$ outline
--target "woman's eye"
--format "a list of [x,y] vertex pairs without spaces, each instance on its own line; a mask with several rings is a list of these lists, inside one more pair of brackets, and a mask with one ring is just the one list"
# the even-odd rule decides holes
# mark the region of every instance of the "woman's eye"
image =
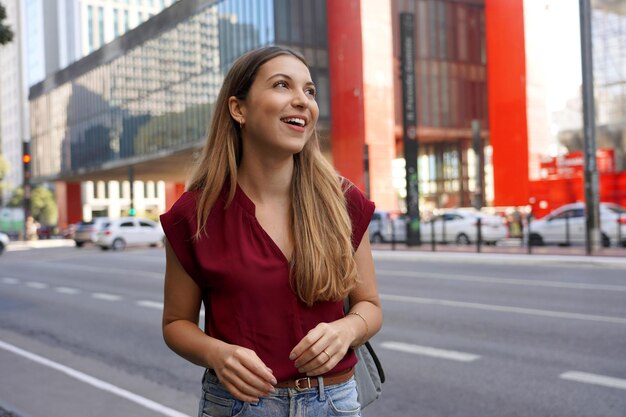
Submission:
[[278,86],[286,88],[288,87],[288,84],[284,81],[279,81],[274,84],[274,87],[280,87]]
[[315,98],[316,96],[316,90],[314,88],[310,88],[306,90],[305,89],[305,93],[310,95],[311,97]]

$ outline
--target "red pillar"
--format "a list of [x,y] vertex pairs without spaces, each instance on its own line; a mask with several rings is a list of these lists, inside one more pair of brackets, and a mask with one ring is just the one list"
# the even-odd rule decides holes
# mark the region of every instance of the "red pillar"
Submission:
[[380,208],[397,209],[397,197],[392,186],[392,160],[395,155],[395,138],[394,89],[391,5],[389,0],[327,0],[331,107],[332,111],[331,140],[334,166],[340,174],[351,180],[360,190],[365,190],[365,172],[364,159],[366,142],[369,149],[369,196]]
[[493,148],[494,190],[494,206],[508,206],[529,204],[529,172],[528,163],[529,157],[527,119],[526,70],[523,7],[523,0],[485,0],[485,9],[487,55],[488,69],[487,75],[488,87],[488,101],[490,141]]
[[165,182],[165,195],[166,211],[170,209],[172,206],[185,191],[185,184],[173,182]]
[[71,224],[77,223],[82,220],[82,208],[81,185],[79,182],[67,182],[57,181],[55,184],[55,192],[58,211],[58,220],[57,225],[60,230],[64,230]]
[[332,113],[331,140],[333,159],[333,164],[340,174],[350,180],[361,190],[365,190],[364,173],[364,152],[365,136],[363,90],[363,56],[361,31],[360,0],[327,0],[328,41],[330,90],[330,97]]

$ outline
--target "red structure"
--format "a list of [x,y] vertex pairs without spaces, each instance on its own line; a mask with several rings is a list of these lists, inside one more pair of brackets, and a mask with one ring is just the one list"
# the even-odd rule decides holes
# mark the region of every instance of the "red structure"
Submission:
[[[540,180],[530,182],[530,204],[536,217],[540,218],[561,205],[578,201],[584,201],[584,155],[582,151],[577,151],[559,157],[547,158],[540,165],[545,178]],[[626,206],[626,172],[615,172],[615,157],[613,149],[598,149],[597,154],[597,164],[599,176],[599,197],[601,202],[611,202]]]
[[526,205],[530,196],[529,189],[527,110],[526,89],[526,70],[523,10],[523,0],[485,0],[487,58],[488,66],[488,98],[490,141],[493,148],[494,194],[494,206],[507,206]]

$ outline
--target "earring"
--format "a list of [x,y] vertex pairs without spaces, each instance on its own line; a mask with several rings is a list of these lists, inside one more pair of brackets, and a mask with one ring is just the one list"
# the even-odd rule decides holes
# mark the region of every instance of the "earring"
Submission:
[[239,121],[240,129],[243,129],[245,122],[242,120]]

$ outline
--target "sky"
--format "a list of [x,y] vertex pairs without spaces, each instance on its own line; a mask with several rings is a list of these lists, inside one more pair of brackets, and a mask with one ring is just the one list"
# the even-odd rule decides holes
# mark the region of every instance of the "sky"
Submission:
[[[546,13],[547,32],[546,45],[546,67],[547,107],[550,112],[563,109],[567,100],[579,96],[579,88],[582,83],[581,66],[580,58],[581,54],[579,14],[578,0],[544,0],[547,6]],[[539,1],[537,0],[525,0],[529,1]]]

